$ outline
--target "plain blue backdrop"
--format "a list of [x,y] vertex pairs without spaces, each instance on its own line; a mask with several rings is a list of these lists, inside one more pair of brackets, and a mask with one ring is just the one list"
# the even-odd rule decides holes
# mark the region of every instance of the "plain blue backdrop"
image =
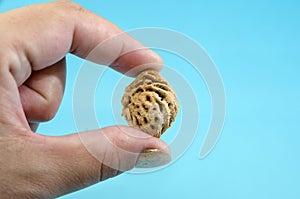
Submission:
[[[61,197],[62,199],[105,198],[142,198],[146,199],[159,198],[194,198],[217,199],[226,198],[230,199],[239,198],[268,198],[279,199],[284,198],[295,199],[300,197],[300,143],[300,60],[299,56],[300,48],[300,1],[292,0],[241,1],[236,0],[220,1],[186,0],[182,1],[166,0],[139,1],[135,0],[125,1],[112,0],[108,1],[94,0],[88,1],[76,0],[83,6],[106,18],[125,30],[144,27],[160,27],[173,29],[189,36],[203,46],[215,63],[223,79],[227,98],[227,109],[225,125],[219,141],[213,151],[203,160],[198,159],[198,154],[209,120],[210,100],[204,85],[193,85],[196,90],[200,88],[203,94],[199,94],[203,120],[200,124],[199,132],[192,145],[180,159],[169,166],[156,172],[141,174],[125,174],[77,192]],[[55,119],[40,126],[38,132],[50,135],[61,135],[76,132],[72,112],[72,94],[75,79],[83,60],[70,55],[68,59],[68,72],[66,92],[62,104]],[[29,4],[43,2],[42,0],[22,1],[1,0],[0,5],[0,11],[2,12]],[[181,62],[176,57],[160,52],[167,64],[171,66]],[[104,109],[100,114],[110,116],[110,111]]]

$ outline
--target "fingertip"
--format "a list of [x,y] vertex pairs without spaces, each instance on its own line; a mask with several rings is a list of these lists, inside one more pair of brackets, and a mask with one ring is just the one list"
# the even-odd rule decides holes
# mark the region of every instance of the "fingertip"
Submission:
[[[106,127],[109,128],[114,128],[119,129],[116,131],[119,131],[119,136],[115,139],[121,138],[121,140],[118,140],[120,144],[122,144],[124,138],[121,137],[123,137],[132,145],[131,149],[128,150],[132,152],[137,152],[139,153],[145,151],[145,150],[154,149],[170,154],[171,153],[169,148],[167,144],[162,140],[156,137],[154,137],[138,129],[132,127],[126,126],[113,126],[111,127]],[[120,145],[121,149],[122,148],[124,146]],[[132,148],[136,146],[139,148]],[[127,146],[125,147],[130,147],[128,146]]]
[[149,149],[144,151],[139,155],[139,156],[136,162],[135,167],[138,168],[150,168],[162,166],[167,164],[171,162],[171,157],[170,153],[156,149]]
[[142,142],[143,143],[135,163],[135,168],[148,168],[159,167],[167,164],[172,161],[171,160],[172,158],[171,151],[168,145],[164,141],[160,139],[147,134],[135,128],[130,127],[126,126],[119,126],[115,128],[117,128],[123,133],[130,137],[137,143]]
[[163,68],[163,59],[156,53],[150,49],[146,48],[142,48],[144,49],[140,49],[129,52],[123,55],[122,55],[111,64],[110,67],[128,76],[134,77],[138,75],[141,72],[148,69],[159,71]]

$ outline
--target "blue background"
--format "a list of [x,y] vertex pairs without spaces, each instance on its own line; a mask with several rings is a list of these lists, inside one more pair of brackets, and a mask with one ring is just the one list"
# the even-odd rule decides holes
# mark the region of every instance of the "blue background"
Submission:
[[[213,151],[203,160],[198,159],[198,154],[209,120],[208,116],[210,103],[208,94],[203,94],[200,104],[204,116],[197,136],[191,146],[181,158],[166,168],[155,172],[144,174],[125,174],[77,192],[61,197],[63,199],[102,198],[204,198],[208,199],[231,198],[284,198],[295,199],[300,197],[300,159],[299,155],[300,149],[300,121],[299,117],[300,109],[300,61],[299,57],[300,47],[300,1],[287,0],[283,1],[272,0],[266,1],[238,1],[230,0],[226,1],[216,0],[211,1],[193,0],[177,1],[165,0],[139,1],[135,0],[127,1],[112,0],[108,1],[90,1],[78,0],[77,2],[113,22],[123,29],[128,30],[136,28],[153,26],[173,29],[189,36],[202,45],[214,61],[223,79],[227,98],[227,114],[224,129],[219,141]],[[72,115],[72,95],[74,83],[76,76],[83,61],[73,56],[68,56],[68,72],[66,92],[62,105],[55,119],[40,126],[39,132],[51,135],[62,135],[76,131]],[[2,0],[0,4],[0,12],[33,3],[44,2],[39,0],[25,1],[16,1]],[[169,66],[176,64],[176,58],[161,53]],[[203,86],[203,93],[207,92]]]

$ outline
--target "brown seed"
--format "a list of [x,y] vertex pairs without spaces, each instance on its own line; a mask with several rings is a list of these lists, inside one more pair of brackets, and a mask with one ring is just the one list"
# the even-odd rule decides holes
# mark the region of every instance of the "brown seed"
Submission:
[[[125,93],[122,99],[123,109],[122,114],[125,118],[130,126],[138,128],[143,131],[153,136],[158,137],[166,131],[174,120],[177,114],[178,110],[178,104],[176,100],[176,95],[175,93],[169,84],[157,71],[151,70],[146,70],[139,74],[133,82],[125,89]],[[135,117],[135,120],[131,119]]]

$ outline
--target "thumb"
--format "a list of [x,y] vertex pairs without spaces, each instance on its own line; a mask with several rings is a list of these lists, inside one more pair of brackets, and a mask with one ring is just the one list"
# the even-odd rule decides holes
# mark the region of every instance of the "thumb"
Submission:
[[[40,161],[47,169],[46,177],[41,184],[47,185],[50,192],[58,196],[68,193],[115,176],[123,172],[134,168],[137,164],[140,166],[160,166],[170,161],[170,152],[166,144],[159,139],[148,135],[140,131],[130,127],[120,126],[114,126],[92,131],[85,132],[61,137],[44,137],[46,145],[46,151],[44,146],[43,161]],[[148,149],[156,149],[159,153],[145,156],[142,152]],[[139,161],[143,161],[142,165]],[[160,156],[158,158],[154,156]]]

